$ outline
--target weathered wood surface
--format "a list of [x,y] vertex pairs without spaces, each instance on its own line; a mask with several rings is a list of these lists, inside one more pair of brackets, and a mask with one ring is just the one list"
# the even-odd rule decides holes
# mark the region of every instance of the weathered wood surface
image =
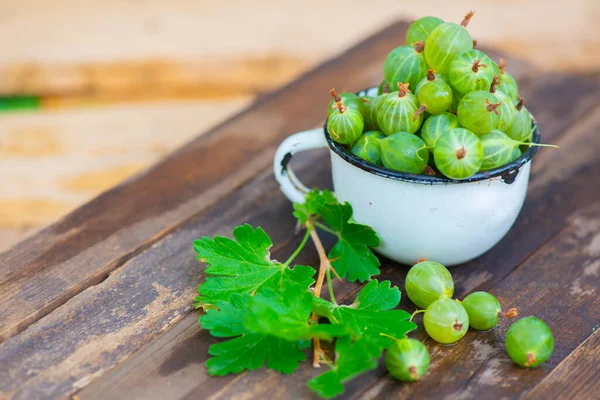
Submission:
[[8,305],[0,310],[0,340],[13,336],[89,286],[99,283],[112,271],[133,255],[145,249],[190,217],[206,209],[261,171],[268,170],[277,145],[285,136],[318,124],[323,118],[322,107],[328,100],[328,90],[333,86],[348,90],[359,90],[380,80],[382,60],[403,34],[407,24],[400,23],[392,26],[354,48],[352,52],[331,60],[283,89],[260,99],[254,106],[191,143],[136,178],[105,193],[40,233],[0,255],[0,303]]
[[[20,290],[5,299],[42,305],[51,302],[42,314],[16,314],[17,325],[3,331],[8,339],[0,347],[0,395],[17,399],[54,398],[76,393],[81,398],[204,398],[208,397],[297,398],[312,397],[304,382],[318,373],[307,364],[291,377],[263,370],[220,378],[207,377],[204,365],[212,338],[197,325],[198,312],[190,313],[190,303],[205,267],[195,261],[190,242],[201,235],[229,234],[235,225],[245,222],[263,226],[275,241],[274,257],[284,258],[297,243],[290,205],[280,192],[269,171],[270,158],[277,143],[288,134],[314,125],[322,118],[322,105],[307,102],[315,93],[336,85],[353,89],[371,85],[380,78],[381,59],[403,34],[404,24],[397,24],[267,99],[178,152],[152,170],[106,194],[3,258],[1,274],[9,279],[19,273],[19,260],[26,261],[20,283],[28,283],[27,272],[36,278],[25,298]],[[544,150],[536,156],[528,197],[518,222],[500,244],[479,259],[453,270],[459,298],[476,289],[491,290],[507,306],[520,306],[522,315],[532,313],[545,319],[555,332],[557,347],[550,361],[534,371],[516,368],[507,359],[502,347],[506,324],[490,332],[472,332],[454,347],[443,347],[428,343],[432,352],[431,378],[417,384],[403,385],[389,379],[381,367],[352,381],[345,397],[379,397],[392,392],[401,397],[444,396],[514,398],[537,384],[590,334],[598,320],[600,275],[598,268],[600,225],[600,139],[596,133],[600,128],[600,83],[597,78],[534,74],[523,79],[522,90],[540,124],[544,140],[562,145],[560,151]],[[330,186],[326,152],[316,152],[298,157],[299,173],[310,186]],[[407,268],[384,260],[381,279],[389,279],[402,288]],[[248,154],[234,153],[228,164],[222,160],[222,148],[233,141],[250,146]],[[68,269],[68,293],[57,299],[61,287],[47,278]],[[359,286],[335,281],[338,298],[348,298]],[[315,254],[307,250],[298,262],[316,264]],[[120,250],[95,254],[118,245]],[[412,308],[405,297],[401,306]],[[37,250],[46,240],[52,241],[44,248]],[[594,358],[589,364],[594,378]],[[44,264],[44,253],[52,262]],[[56,235],[71,231],[70,237]],[[32,248],[40,253],[26,255]],[[421,329],[414,335],[424,338]]]

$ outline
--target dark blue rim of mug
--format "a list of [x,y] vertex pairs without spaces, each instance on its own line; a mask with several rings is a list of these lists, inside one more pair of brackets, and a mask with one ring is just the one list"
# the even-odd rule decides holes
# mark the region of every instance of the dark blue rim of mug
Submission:
[[[419,184],[434,185],[467,183],[488,180],[494,178],[500,177],[504,183],[511,184],[515,181],[521,167],[532,159],[538,150],[538,146],[531,146],[518,158],[512,162],[497,168],[485,171],[480,171],[468,178],[461,180],[455,180],[439,175],[432,176],[408,173],[391,170],[384,167],[372,164],[356,156],[345,146],[337,143],[333,141],[327,129],[327,122],[325,122],[324,129],[326,139],[330,149],[347,162],[365,171],[378,176],[395,180]],[[532,140],[533,143],[540,143],[539,127],[535,121],[533,121],[534,130]]]

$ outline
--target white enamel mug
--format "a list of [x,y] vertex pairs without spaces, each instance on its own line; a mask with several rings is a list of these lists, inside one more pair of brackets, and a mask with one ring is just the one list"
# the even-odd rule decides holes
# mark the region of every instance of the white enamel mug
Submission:
[[[354,155],[347,148],[332,141],[325,127],[294,134],[282,142],[274,157],[274,173],[283,193],[293,202],[303,202],[308,189],[297,178],[289,166],[290,159],[296,152],[325,147],[330,148],[334,192],[340,202],[347,201],[353,206],[355,221],[371,226],[377,233],[382,242],[376,251],[397,262],[410,265],[423,258],[436,261],[448,266],[460,264],[476,258],[494,246],[508,231],[516,219],[524,202],[530,174],[531,161],[538,147],[531,147],[519,158],[511,163],[490,171],[480,172],[467,179],[458,181],[440,176],[417,175],[399,172],[372,165]],[[375,96],[378,88],[372,88],[357,94]],[[539,133],[536,124],[533,141],[539,144]]]

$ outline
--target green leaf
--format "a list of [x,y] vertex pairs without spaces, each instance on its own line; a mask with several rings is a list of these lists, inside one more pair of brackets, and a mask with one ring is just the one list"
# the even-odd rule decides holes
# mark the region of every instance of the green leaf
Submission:
[[351,282],[357,281],[363,282],[371,279],[372,276],[380,273],[379,267],[380,263],[378,259],[373,253],[370,248],[375,247],[379,245],[379,239],[373,229],[365,225],[350,222],[352,217],[353,211],[351,205],[346,202],[345,204],[335,203],[330,203],[321,205],[319,212],[325,222],[338,233],[339,240],[329,253],[329,257],[332,261],[332,266],[341,277],[347,277],[347,280]]
[[355,341],[348,337],[337,339],[335,347],[335,364],[332,369],[312,379],[307,383],[310,388],[321,396],[327,398],[332,398],[344,392],[344,388],[343,384],[347,381],[365,372],[373,369],[377,367],[377,361],[382,353],[382,348],[365,337]]
[[256,295],[249,299],[248,304],[251,312],[246,320],[246,327],[253,332],[261,333],[289,340],[298,340],[316,338],[328,340],[336,337],[349,335],[346,327],[341,325],[317,324],[309,320],[312,310],[312,300],[313,296],[309,291],[300,289],[296,287],[289,287],[284,290],[265,289],[262,293]]
[[322,299],[314,298],[313,303],[313,311],[317,314],[328,318],[332,324],[341,324],[347,327],[354,339],[365,337],[371,342],[383,348],[387,348],[392,343],[392,339],[379,335],[383,333],[396,338],[402,338],[409,332],[416,329],[416,325],[409,321],[410,314],[403,310],[393,310],[400,303],[400,291],[396,286],[392,287],[390,281],[384,281],[380,283],[375,279],[366,285],[359,293],[352,305],[336,305]]
[[242,295],[237,294],[230,297],[230,302],[221,301],[217,303],[219,310],[208,310],[206,314],[200,318],[200,323],[204,329],[210,330],[211,335],[218,337],[234,337],[233,339],[210,346],[209,352],[213,357],[207,361],[207,369],[209,374],[219,376],[231,373],[239,373],[245,370],[252,370],[260,368],[265,362],[267,367],[289,375],[296,370],[300,362],[304,361],[306,357],[302,349],[306,348],[310,342],[304,341],[290,341],[262,333],[249,332],[244,324],[251,312],[247,306],[250,296],[246,294]]
[[234,229],[233,233],[235,240],[229,238],[217,236],[213,239],[205,237],[194,242],[194,248],[197,253],[198,260],[209,264],[205,272],[209,275],[199,289],[200,296],[196,297],[195,306],[208,308],[219,301],[228,300],[233,293],[248,293],[253,295],[265,288],[270,288],[278,290],[288,285],[297,286],[305,289],[314,283],[313,276],[316,272],[313,268],[305,266],[286,267],[281,263],[271,260],[269,250],[272,246],[271,240],[264,230],[245,224]]
[[308,220],[316,216],[318,216],[320,208],[325,204],[332,203],[338,203],[333,193],[327,190],[320,191],[315,189],[311,191],[306,195],[304,203],[293,203],[294,210],[293,215],[299,220],[302,225],[305,225]]

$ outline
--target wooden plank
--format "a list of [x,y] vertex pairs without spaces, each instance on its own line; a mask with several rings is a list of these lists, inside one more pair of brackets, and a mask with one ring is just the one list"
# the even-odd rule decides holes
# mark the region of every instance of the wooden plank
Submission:
[[[535,161],[550,174],[564,164],[571,154],[582,154],[574,167],[565,169],[565,175],[545,181],[530,192],[523,213],[516,226],[502,242],[487,254],[474,262],[453,270],[457,281],[457,294],[461,296],[473,290],[487,288],[500,281],[535,250],[564,227],[566,218],[578,207],[594,196],[597,189],[582,183],[592,181],[600,176],[600,141],[595,133],[600,125],[600,119],[594,116],[574,126],[560,141],[564,151],[553,153],[549,151],[539,153]],[[307,364],[291,377],[281,377],[277,374],[264,370],[222,378],[207,378],[203,363],[207,354],[185,352],[192,340],[211,341],[210,337],[196,325],[197,314],[191,314],[181,323],[184,328],[175,328],[122,365],[94,382],[77,394],[82,398],[101,398],[108,394],[114,396],[118,394],[133,398],[152,398],[152,393],[157,393],[156,397],[183,398],[188,395],[206,397],[217,394],[225,398],[243,394],[255,396],[282,393],[299,397],[309,395],[303,383],[316,373]],[[386,262],[383,271],[382,279],[390,279],[401,287],[407,268]],[[264,206],[274,213],[279,224],[294,221],[289,215],[290,207],[276,210],[280,204],[276,196]],[[360,393],[370,381],[384,372],[379,370],[372,374],[367,374],[350,385],[349,394]],[[322,187],[321,169],[317,167],[300,175],[304,177],[309,173],[309,184],[315,182]],[[314,254],[303,254],[302,264],[314,265],[317,261]],[[344,285],[336,281],[336,289],[348,294],[356,285]],[[280,230],[273,226],[277,237],[288,237],[289,232]],[[240,216],[231,222],[231,227],[245,220]],[[178,329],[185,329],[187,341],[182,340]],[[268,219],[260,217],[256,220],[261,224],[272,222]],[[402,306],[406,308],[412,307],[407,300],[403,299]],[[186,354],[185,361],[181,361],[181,354]],[[544,175],[538,175],[535,179],[542,180]],[[537,232],[543,224],[542,234]],[[324,162],[322,158],[313,165]],[[552,121],[539,121],[546,124]]]
[[593,334],[574,351],[537,385],[522,398],[527,400],[551,398],[557,400],[584,399],[595,400],[600,392],[600,379],[598,375],[600,368],[600,330],[596,330]]
[[204,210],[257,174],[269,169],[275,148],[286,135],[318,124],[323,118],[323,105],[327,102],[328,90],[333,86],[347,90],[356,90],[376,84],[380,80],[382,59],[404,34],[407,24],[399,21],[338,57],[310,72],[281,90],[260,99],[248,110],[219,126],[200,139],[193,141],[151,169],[105,193],[35,236],[0,255],[0,303],[8,305],[0,310],[0,341],[11,337],[53,310],[84,289],[100,282],[112,271],[132,256],[147,248],[188,218]]
[[[550,359],[536,369],[519,368],[510,359],[506,352],[504,339],[511,322],[505,319],[494,329],[486,332],[469,331],[465,339],[452,346],[441,346],[427,338],[427,343],[433,358],[428,378],[414,385],[400,385],[386,375],[360,393],[363,398],[376,398],[384,393],[392,397],[402,397],[437,398],[440,393],[453,398],[477,399],[487,396],[491,398],[518,398],[547,375],[583,341],[590,336],[600,317],[600,262],[598,258],[600,251],[600,202],[592,198],[593,203],[585,209],[575,212],[569,219],[568,225],[510,274],[496,283],[483,288],[497,296],[501,303],[508,307],[517,306],[520,316],[534,315],[546,321],[552,330],[555,338],[555,349]],[[458,297],[464,297],[468,292],[461,287]],[[458,277],[471,279],[458,270]],[[441,375],[444,379],[433,379]]]

